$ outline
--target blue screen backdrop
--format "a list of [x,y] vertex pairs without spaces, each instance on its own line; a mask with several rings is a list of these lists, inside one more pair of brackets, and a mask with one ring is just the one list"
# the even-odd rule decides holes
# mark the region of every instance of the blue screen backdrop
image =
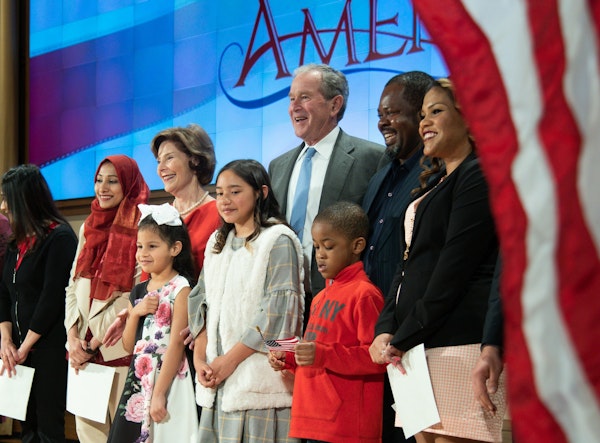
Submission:
[[266,165],[275,157],[300,143],[293,133],[287,112],[289,87],[294,69],[305,62],[327,63],[346,73],[350,86],[350,95],[346,113],[339,125],[349,133],[381,143],[382,139],[377,129],[377,106],[384,84],[395,74],[412,70],[422,70],[438,77],[447,75],[447,69],[439,53],[416,17],[408,0],[343,0],[339,1],[237,0],[208,1],[204,0],[30,0],[30,161],[41,166],[56,200],[93,196],[93,175],[99,161],[107,155],[121,153],[136,158],[151,189],[163,189],[149,145],[156,132],[167,127],[198,123],[209,133],[215,145],[218,168],[234,158],[254,158]]

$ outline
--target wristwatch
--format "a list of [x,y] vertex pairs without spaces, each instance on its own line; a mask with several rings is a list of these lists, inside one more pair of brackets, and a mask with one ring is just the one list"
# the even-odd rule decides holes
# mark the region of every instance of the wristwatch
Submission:
[[91,348],[89,344],[85,350],[86,353],[91,355],[95,355],[99,352],[99,348],[93,349]]

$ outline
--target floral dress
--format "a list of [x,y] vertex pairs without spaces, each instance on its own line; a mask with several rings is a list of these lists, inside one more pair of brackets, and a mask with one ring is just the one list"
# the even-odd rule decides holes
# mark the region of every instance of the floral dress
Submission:
[[115,443],[152,442],[197,442],[198,421],[193,384],[193,379],[187,359],[184,355],[179,369],[171,385],[167,399],[168,418],[161,423],[154,423],[149,415],[153,388],[161,367],[163,358],[170,340],[172,311],[176,296],[181,289],[189,286],[188,280],[178,275],[157,291],[147,292],[148,282],[138,284],[131,292],[131,301],[134,306],[146,296],[157,295],[161,298],[155,315],[147,315],[139,320],[133,358],[128,373],[116,418],[111,428],[108,442]]

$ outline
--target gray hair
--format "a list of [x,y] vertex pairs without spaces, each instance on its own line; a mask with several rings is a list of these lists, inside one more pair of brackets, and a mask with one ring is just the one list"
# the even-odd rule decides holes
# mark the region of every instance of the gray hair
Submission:
[[336,95],[341,95],[343,99],[343,102],[337,116],[337,121],[340,122],[344,115],[349,95],[349,88],[347,80],[344,74],[340,71],[336,70],[328,65],[322,64],[309,63],[296,68],[294,72],[294,77],[307,72],[316,71],[321,73],[321,84],[320,91],[327,100],[332,100]]

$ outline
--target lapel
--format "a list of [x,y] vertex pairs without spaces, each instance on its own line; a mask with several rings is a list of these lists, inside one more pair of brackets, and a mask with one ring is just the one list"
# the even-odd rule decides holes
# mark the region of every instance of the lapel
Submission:
[[[474,152],[471,152],[451,174],[447,175],[443,181],[434,186],[429,194],[420,203],[416,213],[413,231],[413,237],[414,237],[421,220],[423,213],[435,196],[445,191],[448,186],[455,187],[454,183],[457,179],[456,177],[466,168],[474,167],[472,165],[478,165],[477,157]],[[445,174],[445,168],[440,171],[440,175]]]
[[113,301],[113,297],[111,297],[106,300],[98,300],[94,299],[91,304],[90,309],[89,317],[90,319],[94,317],[105,309],[107,304],[112,301]]
[[[442,182],[435,185],[431,188],[429,194],[420,202],[415,215],[415,218],[412,237],[415,238],[418,229],[421,223],[422,215],[426,210],[428,206],[434,198],[442,192],[445,192],[445,188],[448,187],[450,182],[454,182],[458,174],[457,173],[464,163],[464,161],[453,173],[446,177]],[[440,174],[444,174],[443,170]]]
[[287,208],[287,197],[290,178],[296,161],[300,153],[304,146],[302,142],[300,145],[283,155],[280,160],[282,164],[277,168],[280,172],[279,174],[275,174],[272,180],[273,191],[280,205],[281,213],[285,216]]
[[324,181],[321,199],[319,206],[319,211],[340,200],[343,189],[344,191],[346,180],[350,179],[349,173],[355,159],[351,154],[355,148],[351,141],[350,137],[348,136],[340,129],[338,137],[335,143],[325,176]]
[[375,198],[378,193],[381,186],[391,167],[392,163],[390,162],[379,170],[372,178],[370,184],[369,182],[368,191],[364,197],[363,205],[363,209],[368,213]]

